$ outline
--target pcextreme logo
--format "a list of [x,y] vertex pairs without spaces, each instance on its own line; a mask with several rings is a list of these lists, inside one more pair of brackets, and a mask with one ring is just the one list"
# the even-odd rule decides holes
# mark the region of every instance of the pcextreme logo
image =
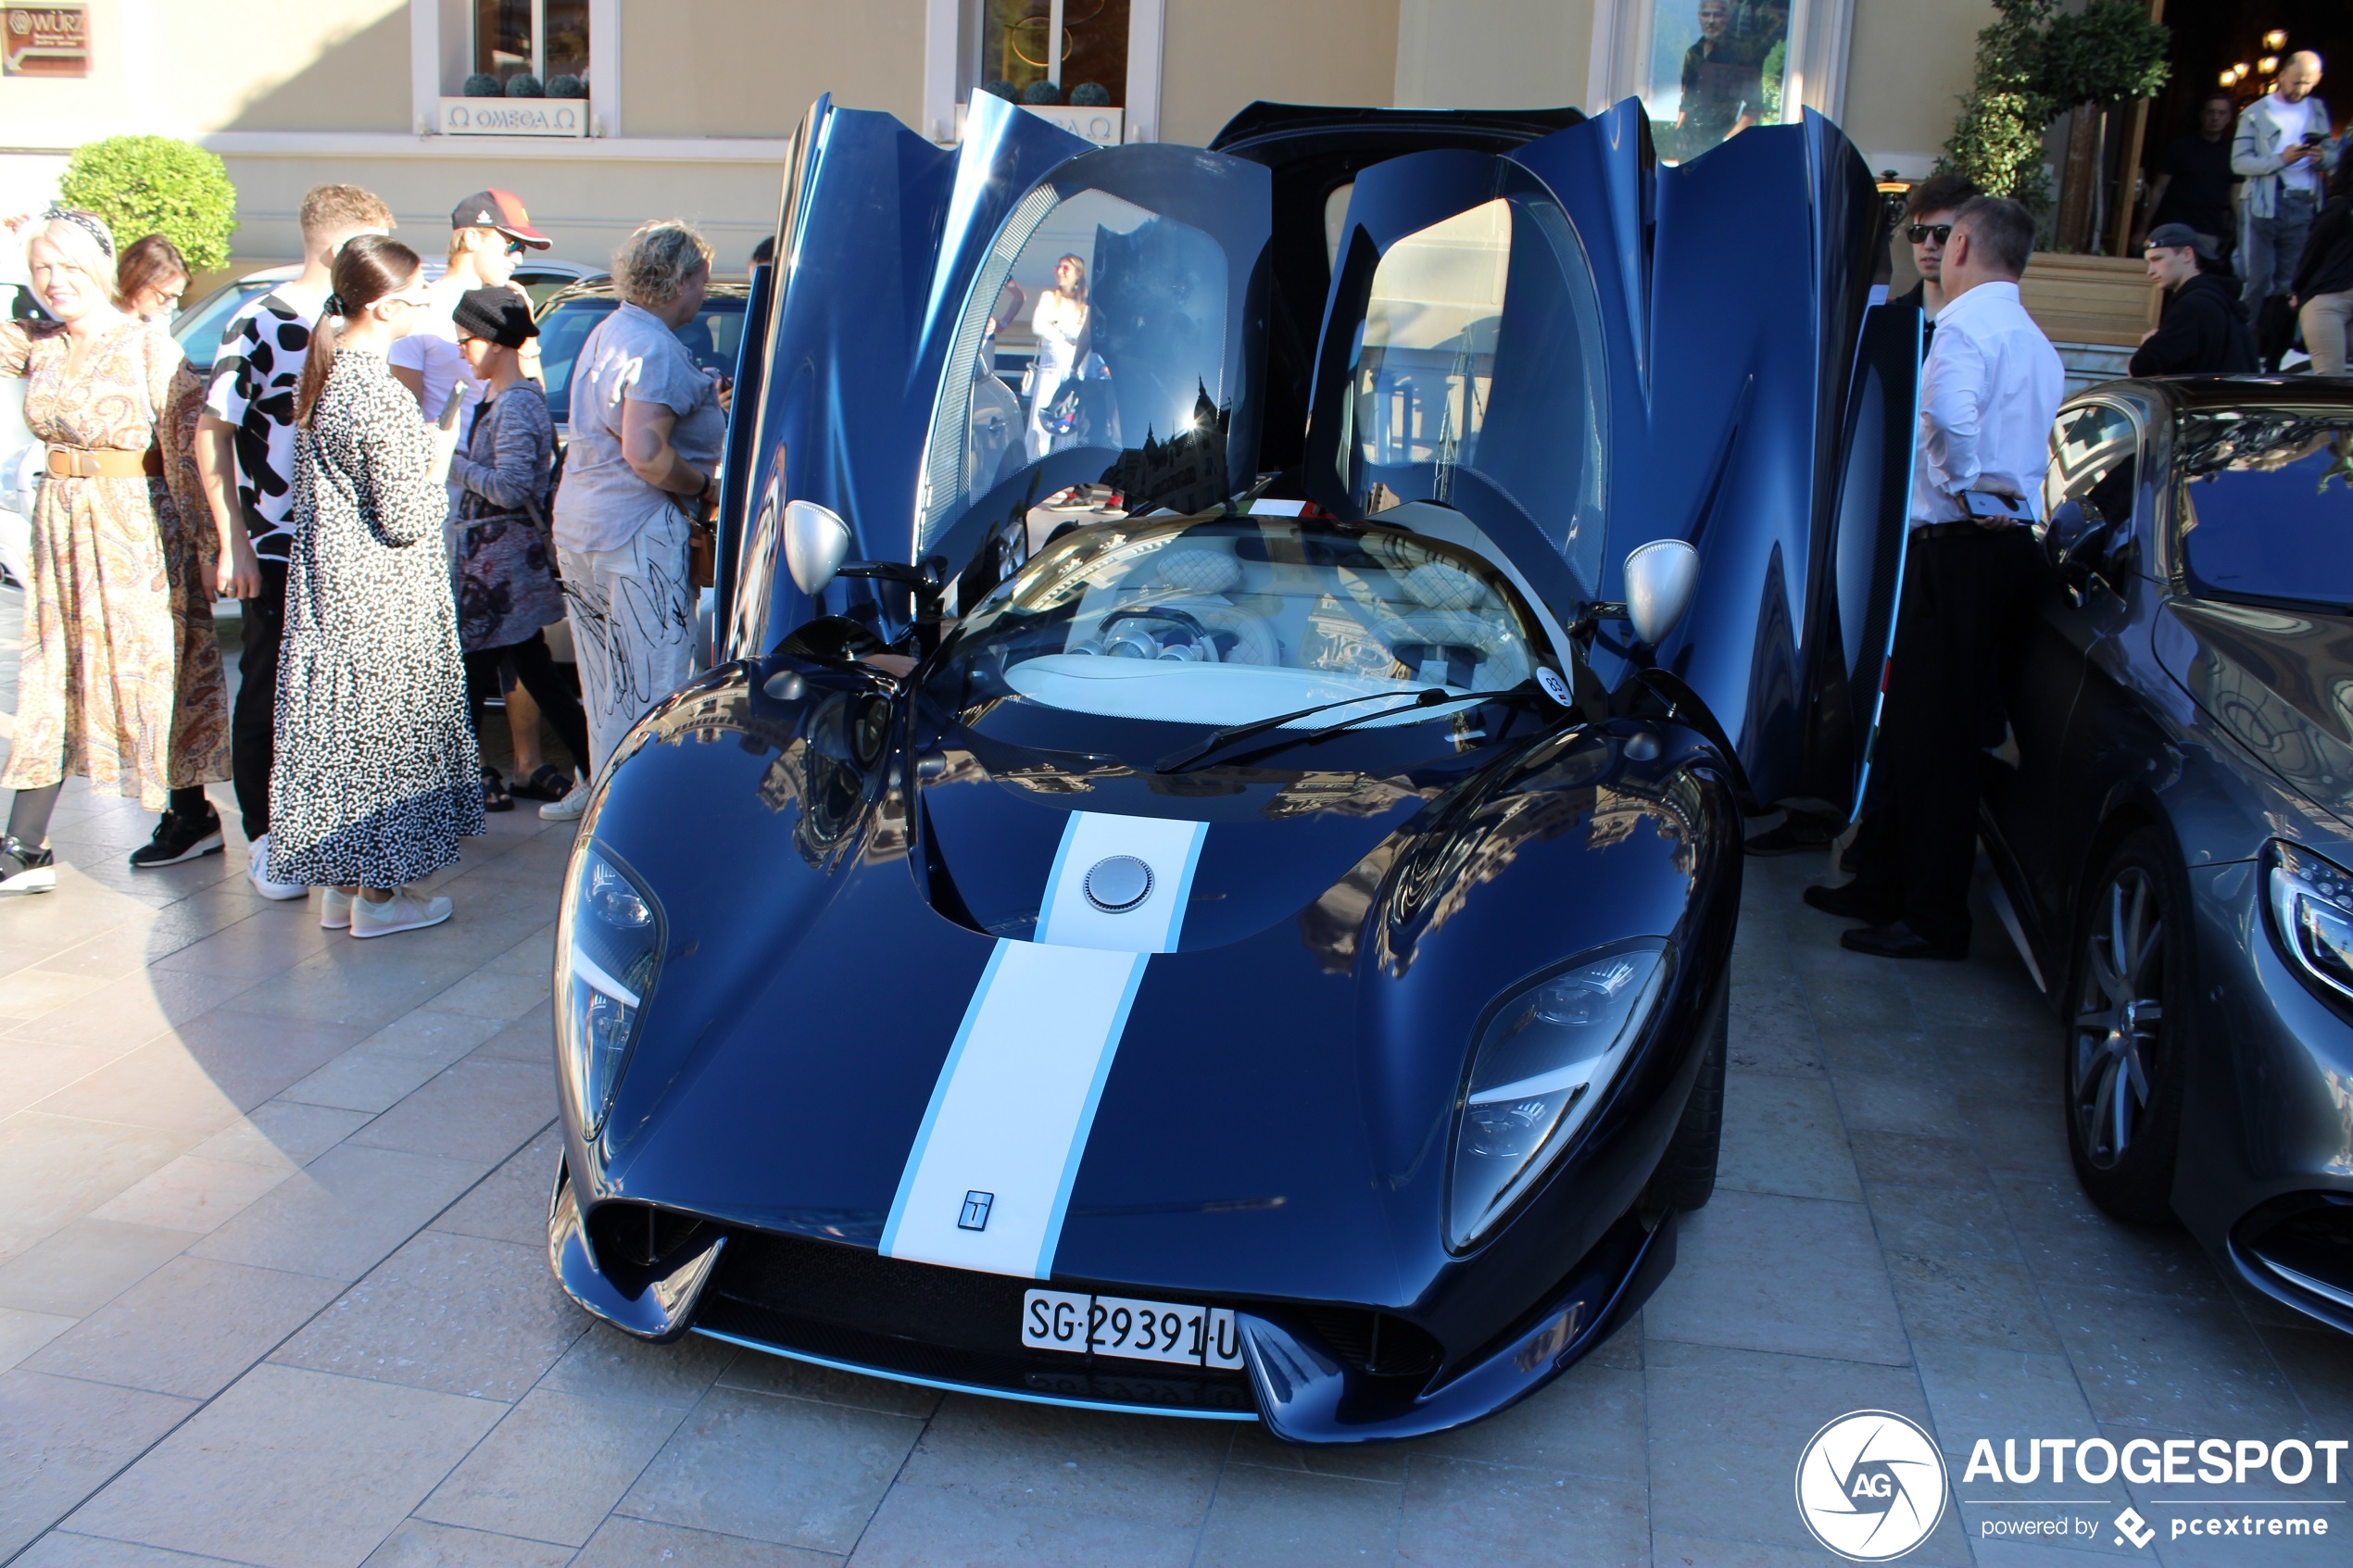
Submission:
[[1851,1562],[1878,1562],[1898,1558],[1929,1538],[1943,1514],[1948,1496],[1947,1474],[1933,1439],[1918,1424],[1891,1411],[1866,1410],[1841,1416],[1818,1431],[1803,1451],[1796,1470],[1795,1491],[1800,1514],[1811,1533],[1827,1549]]

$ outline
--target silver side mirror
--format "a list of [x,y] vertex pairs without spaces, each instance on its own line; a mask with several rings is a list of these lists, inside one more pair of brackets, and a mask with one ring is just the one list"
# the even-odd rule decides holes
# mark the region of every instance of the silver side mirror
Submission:
[[781,523],[782,544],[789,573],[797,586],[812,598],[821,595],[837,576],[852,543],[850,530],[840,515],[816,503],[795,499],[786,505]]
[[1700,555],[1691,544],[1678,540],[1656,540],[1630,551],[1623,567],[1627,609],[1637,642],[1655,647],[1670,633],[1688,609],[1696,583]]

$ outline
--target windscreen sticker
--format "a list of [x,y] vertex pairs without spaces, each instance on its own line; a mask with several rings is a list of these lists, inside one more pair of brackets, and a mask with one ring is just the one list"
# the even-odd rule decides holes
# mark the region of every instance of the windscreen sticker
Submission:
[[[1038,941],[999,940],[939,1074],[899,1185],[879,1248],[884,1256],[1025,1277],[1050,1278],[1063,1219],[1101,1093],[1151,953],[1174,949],[1207,824],[1075,812],[1050,875]],[[1138,859],[1150,869],[1151,891],[1122,911],[1107,912],[1088,898],[1088,874],[1105,860]],[[1112,936],[1131,920],[1130,935],[1114,946]]]

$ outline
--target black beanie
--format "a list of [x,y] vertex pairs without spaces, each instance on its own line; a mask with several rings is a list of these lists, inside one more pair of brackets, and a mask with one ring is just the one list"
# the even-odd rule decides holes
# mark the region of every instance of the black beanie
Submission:
[[468,291],[461,296],[452,313],[455,327],[459,336],[480,338],[514,349],[539,333],[526,300],[508,287],[485,287]]

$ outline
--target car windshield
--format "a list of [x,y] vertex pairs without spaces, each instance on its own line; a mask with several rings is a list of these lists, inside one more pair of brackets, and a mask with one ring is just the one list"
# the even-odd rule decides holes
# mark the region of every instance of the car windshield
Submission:
[[2353,413],[2282,410],[2229,410],[2187,417],[2183,433],[2181,528],[2184,564],[2194,592],[2221,599],[2353,613]]
[[[1344,699],[1397,696],[1399,706],[1433,686],[1456,694],[1502,691],[1529,680],[1544,659],[1530,614],[1508,581],[1477,555],[1394,529],[1288,517],[1236,515],[1105,521],[1081,528],[1051,543],[970,613],[946,650],[929,691],[958,712],[1034,709],[1194,727],[1248,723]],[[1461,710],[1443,703],[1386,718],[1381,700],[1293,721],[1298,730],[1363,715],[1366,730],[1423,723]]]
[[[615,298],[589,296],[562,301],[539,320],[541,372],[553,419],[560,426],[568,421],[570,380],[573,367],[588,332],[618,307]],[[699,367],[732,376],[736,370],[747,302],[742,296],[714,296],[708,299],[694,320],[677,330],[677,334]]]
[[204,298],[193,308],[183,311],[172,323],[170,331],[191,366],[200,374],[208,372],[217,357],[225,327],[240,307],[274,286],[271,281],[248,278],[228,284]]

